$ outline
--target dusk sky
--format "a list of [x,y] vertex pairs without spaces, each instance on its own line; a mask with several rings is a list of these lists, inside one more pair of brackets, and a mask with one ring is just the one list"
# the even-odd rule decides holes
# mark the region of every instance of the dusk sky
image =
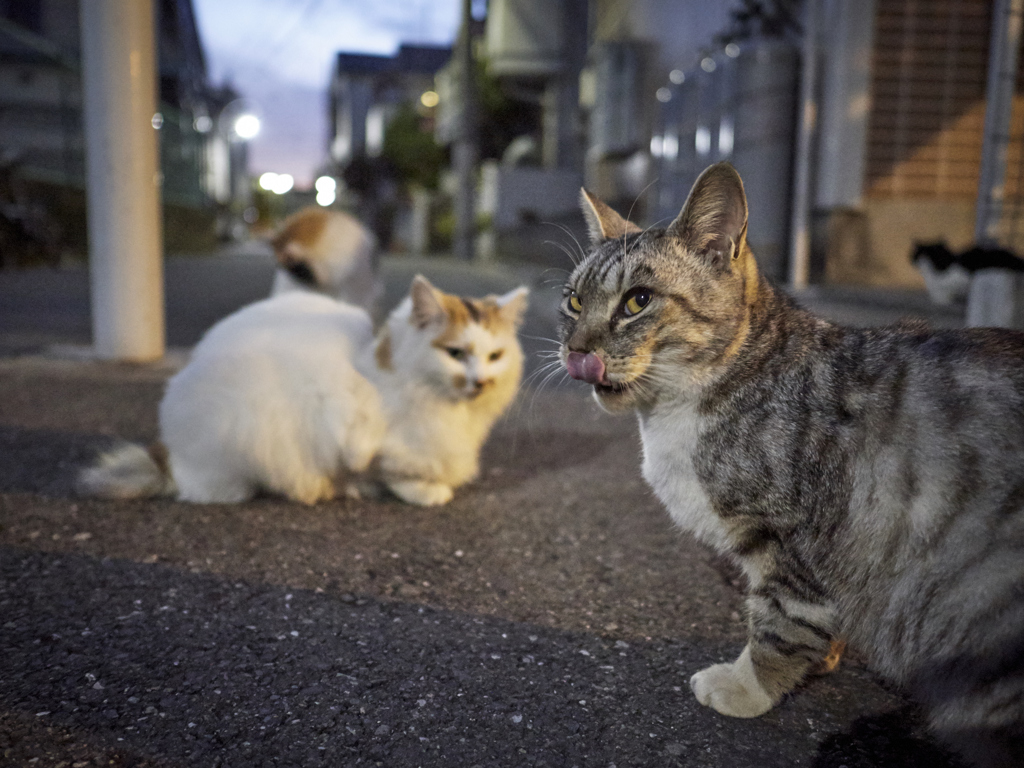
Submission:
[[457,32],[461,4],[459,0],[193,0],[212,83],[229,82],[253,103],[263,123],[260,135],[251,142],[250,169],[256,174],[266,171],[293,174],[298,185],[309,186],[318,167],[326,160],[326,89],[334,55],[339,51],[392,54],[400,43],[449,45]]

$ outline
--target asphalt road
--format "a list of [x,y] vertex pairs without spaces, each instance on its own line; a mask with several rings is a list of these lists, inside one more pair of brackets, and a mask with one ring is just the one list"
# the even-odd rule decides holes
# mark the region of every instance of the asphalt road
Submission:
[[[0,274],[0,766],[514,766],[915,767],[947,768],[955,762],[921,733],[918,710],[848,656],[835,674],[813,680],[762,719],[727,719],[697,705],[686,684],[694,670],[736,656],[743,644],[741,575],[672,525],[639,476],[639,439],[633,419],[603,416],[581,388],[552,382],[541,388],[540,353],[551,348],[555,274],[497,267],[468,270],[446,261],[419,263],[388,260],[388,303],[422,270],[441,287],[478,294],[529,281],[536,289],[524,341],[536,375],[485,447],[483,476],[441,509],[417,509],[392,501],[337,501],[310,508],[267,497],[242,505],[187,505],[172,501],[106,502],[76,499],[70,489],[75,470],[116,437],[147,441],[156,437],[156,408],[169,367],[94,363],[44,353],[52,344],[88,341],[87,292],[81,272]],[[180,260],[168,265],[169,335],[174,346],[187,346],[217,317],[267,290],[270,265],[263,259],[238,256],[210,261]],[[897,300],[868,307],[859,297],[808,296],[824,309],[870,321],[907,308]]]

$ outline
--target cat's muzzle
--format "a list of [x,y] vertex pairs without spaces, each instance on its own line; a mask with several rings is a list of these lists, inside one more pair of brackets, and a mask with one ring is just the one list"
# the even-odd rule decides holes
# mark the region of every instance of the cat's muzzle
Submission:
[[597,355],[593,353],[568,352],[565,363],[568,372],[572,378],[591,384],[600,401],[609,406],[611,401],[621,401],[620,396],[626,395],[630,390],[632,382],[621,381],[616,382],[609,379],[603,360]]
[[568,352],[565,363],[568,372],[571,377],[594,385],[610,385],[605,376],[606,370],[603,360],[593,353]]

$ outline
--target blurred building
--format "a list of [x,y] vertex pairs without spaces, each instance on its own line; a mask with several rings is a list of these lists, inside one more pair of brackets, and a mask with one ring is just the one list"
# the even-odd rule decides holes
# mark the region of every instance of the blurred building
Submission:
[[[794,166],[804,161],[810,175],[811,281],[897,287],[921,287],[921,276],[908,258],[915,244],[944,240],[956,251],[974,240],[994,3],[984,0],[923,3],[906,0],[808,0],[734,3],[731,22],[706,44],[695,64],[665,73],[655,96],[660,103],[651,145],[658,218],[677,210],[697,173],[712,161],[730,160],[743,174],[750,200],[750,240],[767,274],[784,281],[789,273]],[[1024,103],[1017,94],[1014,104],[1007,169],[1001,245],[1024,248]],[[815,118],[806,157],[797,157],[798,87],[806,65],[802,54],[808,27],[812,34],[816,86],[807,105]],[[804,23],[813,4],[817,22],[809,27]]]
[[[478,49],[486,62],[487,72],[520,101],[539,105],[538,119],[529,132],[515,138],[501,157],[484,162],[482,206],[498,232],[513,230],[525,222],[557,219],[573,211],[583,182],[585,139],[580,102],[580,79],[588,56],[588,0],[492,0],[488,9],[485,31]],[[452,111],[445,106],[458,99],[442,100],[441,113]],[[455,84],[460,80],[452,72],[450,80]]]
[[654,97],[647,100],[657,106],[649,141],[651,200],[648,210],[651,219],[667,223],[678,213],[694,180],[704,168],[715,162],[730,161],[743,176],[750,216],[747,236],[763,273],[780,282],[788,276],[789,231],[797,123],[801,32],[796,2],[732,4],[720,27],[695,50],[672,66],[663,65],[651,87]]
[[[28,195],[62,228],[65,247],[84,252],[85,235],[84,190],[85,158],[82,112],[78,0],[0,0],[0,168],[9,180],[13,179],[21,195]],[[200,245],[192,239],[213,238],[216,207],[228,207],[243,190],[245,152],[231,147],[231,127],[222,119],[238,98],[230,88],[212,88],[207,81],[206,67],[191,0],[156,0],[155,4],[160,106],[153,126],[159,130],[167,247]]]
[[383,147],[384,131],[389,120],[403,103],[418,103],[423,93],[434,90],[434,76],[451,58],[451,49],[431,46],[401,45],[394,56],[338,53],[331,80],[329,95],[329,112],[330,158],[341,169],[358,158],[379,156]]
[[680,66],[690,67],[698,50],[728,21],[728,3],[712,3],[695,0],[490,0],[482,53],[490,72],[508,92],[541,105],[541,119],[529,137],[540,150],[531,156],[510,152],[498,163],[485,164],[483,201],[490,207],[496,229],[512,231],[538,221],[569,223],[578,210],[579,187],[584,184],[603,199],[641,221],[656,221],[658,190],[650,190],[654,172],[650,143],[660,116],[657,92],[669,71]]
[[[870,3],[819,1],[825,22],[820,25],[820,122],[815,148],[817,159],[813,203],[816,260],[823,279],[833,282],[918,286],[921,279],[907,258],[915,242],[946,240],[953,249],[962,249],[974,240],[994,3],[987,0],[959,0],[941,3],[914,3],[903,0],[876,0]],[[1002,245],[1024,248],[1024,152],[1024,103],[1018,71],[1007,161]]]
[[[490,0],[482,54],[502,86],[540,102],[544,116],[533,137],[541,149],[531,167],[491,169],[496,225],[514,227],[538,216],[556,219],[575,205],[573,184],[561,182],[573,174],[600,196],[648,224],[665,224],[678,212],[697,174],[714,161],[729,160],[744,176],[750,207],[749,238],[765,273],[782,282],[790,275],[795,171],[802,164],[807,173],[812,245],[811,281],[919,288],[922,280],[908,258],[915,242],[946,240],[955,250],[969,245],[974,237],[993,8],[991,0],[954,0],[932,3],[890,0]],[[1024,102],[1018,77],[1006,169],[1001,244],[1024,250]],[[813,37],[815,88],[807,105],[816,119],[803,157],[796,152],[800,127],[800,91],[808,29]],[[805,26],[808,10],[816,11],[817,24]],[[510,181],[529,176],[521,190]]]
[[[406,214],[404,225],[398,222],[403,205],[401,183],[417,176],[417,166],[429,176],[430,159],[417,154],[417,143],[405,144],[401,157],[384,157],[386,131],[405,110],[414,110],[416,123],[420,116],[432,115],[436,106],[435,75],[451,58],[451,48],[402,44],[392,57],[341,52],[337,56],[329,87],[329,166],[325,171],[342,179],[346,202],[372,230],[383,248],[390,248],[396,229],[410,230],[410,216]],[[418,242],[423,249],[428,238],[424,232],[414,235],[406,231],[399,235],[400,240]],[[406,125],[405,129],[422,134],[422,139],[430,143],[429,131]],[[425,219],[419,228],[425,231],[427,224]]]

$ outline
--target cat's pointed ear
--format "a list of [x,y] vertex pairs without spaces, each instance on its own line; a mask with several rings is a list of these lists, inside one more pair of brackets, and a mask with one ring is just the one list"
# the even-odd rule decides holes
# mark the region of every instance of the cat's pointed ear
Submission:
[[721,162],[709,167],[698,177],[679,215],[667,228],[666,233],[678,237],[689,251],[703,255],[719,268],[727,268],[732,259],[739,256],[747,225],[747,205],[742,181],[737,171],[728,162]]
[[503,295],[495,297],[495,302],[500,309],[502,315],[516,328],[521,324],[528,302],[529,289],[525,286],[521,286]]
[[441,320],[447,315],[441,302],[438,290],[422,275],[416,275],[411,283],[410,294],[412,304],[410,318],[412,323],[421,329]]
[[592,245],[596,245],[603,240],[622,237],[628,234],[642,232],[641,228],[621,216],[609,206],[588,192],[585,188],[581,188],[580,201],[583,214],[587,224]]

